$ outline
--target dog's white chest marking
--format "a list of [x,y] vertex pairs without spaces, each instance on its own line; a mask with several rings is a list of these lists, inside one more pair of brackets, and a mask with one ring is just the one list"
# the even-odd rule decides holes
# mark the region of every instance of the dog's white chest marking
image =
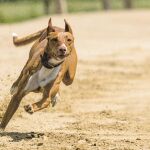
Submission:
[[43,87],[55,79],[60,69],[60,65],[56,67],[51,69],[48,69],[44,67],[43,66],[39,72],[39,78],[38,79],[40,87]]
[[25,88],[25,92],[29,92],[35,90],[39,87],[43,87],[45,86],[52,81],[55,80],[60,70],[61,65],[60,65],[56,67],[51,69],[48,69],[43,66],[42,67],[41,69],[32,75],[29,79],[27,84]]

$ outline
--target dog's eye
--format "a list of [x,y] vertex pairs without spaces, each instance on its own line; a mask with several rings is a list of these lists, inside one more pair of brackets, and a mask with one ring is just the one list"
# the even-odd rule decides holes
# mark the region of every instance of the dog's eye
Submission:
[[52,40],[53,42],[57,42],[59,40],[57,38],[53,38]]
[[69,42],[73,41],[71,39],[67,39],[68,43]]

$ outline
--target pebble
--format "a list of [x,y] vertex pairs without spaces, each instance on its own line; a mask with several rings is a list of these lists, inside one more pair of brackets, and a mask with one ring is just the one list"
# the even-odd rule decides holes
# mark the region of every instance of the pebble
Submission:
[[76,146],[76,150],[86,150],[87,148],[87,142],[84,140],[79,140]]
[[64,146],[66,147],[61,147],[61,150],[72,150],[72,147],[70,146]]
[[42,146],[44,144],[41,142],[36,145],[38,146]]
[[32,138],[39,138],[39,136],[40,135],[36,134],[31,135],[34,137]]
[[96,146],[96,143],[94,143],[93,146]]
[[49,139],[48,138],[47,136],[43,136],[43,140],[45,141]]
[[91,142],[90,139],[87,138],[85,139],[87,143],[90,143]]
[[38,138],[44,135],[44,133],[40,133],[30,132],[32,133],[28,133],[26,136],[26,138],[30,139],[34,138]]
[[27,140],[28,139],[32,139],[32,135],[30,133],[26,135]]

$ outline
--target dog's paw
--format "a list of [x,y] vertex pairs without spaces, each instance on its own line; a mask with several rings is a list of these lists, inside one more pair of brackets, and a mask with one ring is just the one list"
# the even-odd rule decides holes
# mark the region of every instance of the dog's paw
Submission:
[[29,105],[25,105],[24,108],[27,113],[32,114],[34,113],[33,107],[30,103]]
[[60,95],[58,93],[54,96],[56,97],[53,97],[51,101],[52,107],[53,107],[58,103],[56,102],[60,101]]

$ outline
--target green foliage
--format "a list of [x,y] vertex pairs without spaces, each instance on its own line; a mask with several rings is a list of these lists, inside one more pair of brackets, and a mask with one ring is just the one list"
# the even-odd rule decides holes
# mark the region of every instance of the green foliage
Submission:
[[9,23],[21,21],[26,20],[28,19],[37,17],[43,15],[43,6],[42,2],[38,1],[38,3],[36,3],[31,1],[25,2],[27,1],[20,1],[18,2],[10,2],[0,3],[0,22],[3,23]]
[[81,12],[85,11],[83,12],[92,11],[97,11],[101,9],[102,7],[101,2],[100,4],[100,0],[67,0],[68,4],[68,11],[72,13],[73,12],[79,12],[83,11]]
[[[33,18],[38,17],[44,15],[44,13],[43,0],[0,0],[0,23],[10,23],[22,21]],[[67,0],[68,6],[68,12],[70,13],[79,12],[98,11],[102,10],[103,9],[102,5],[101,0]],[[150,8],[150,0],[133,0],[133,7],[136,8]],[[111,1],[112,9],[123,9],[123,0],[109,0]],[[52,0],[51,6],[50,9],[50,14],[53,14],[55,10],[54,7],[54,1],[56,0]]]

